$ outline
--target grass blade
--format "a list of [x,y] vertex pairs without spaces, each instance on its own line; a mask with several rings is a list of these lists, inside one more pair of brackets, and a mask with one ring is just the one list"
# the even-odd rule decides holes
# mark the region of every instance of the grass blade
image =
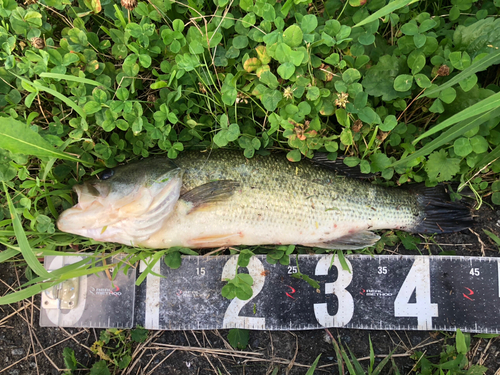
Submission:
[[4,191],[7,199],[10,213],[15,234],[17,240],[22,254],[29,267],[38,275],[46,278],[50,278],[50,274],[45,269],[41,263],[39,262],[28,241],[20,220],[10,197],[7,187],[4,182],[2,182]]
[[450,126],[461,121],[464,121],[474,116],[479,115],[496,108],[500,106],[500,93],[496,93],[467,108],[445,120],[418,137],[417,139],[412,142],[415,145],[421,140],[441,131]]
[[[350,273],[352,273],[346,260],[344,255],[343,251],[337,251],[337,255],[339,259],[340,264],[342,265],[342,269],[345,271],[347,271]],[[332,257],[332,263],[333,261],[334,257],[333,259]]]
[[338,345],[335,339],[330,335],[332,339],[332,342],[337,359],[338,369],[338,373],[340,374],[344,374],[343,361],[339,346]]
[[[48,282],[52,283],[53,282],[57,284],[65,281],[71,279],[94,274],[108,270],[113,267],[113,264],[106,265],[102,266],[96,266],[92,267],[90,264],[76,269],[68,269],[72,265],[67,265],[61,268],[55,270],[50,273],[51,276],[57,276],[54,271],[58,271],[61,273],[57,278],[52,277],[49,281],[43,280],[45,279],[39,277],[26,283],[20,286],[26,288],[22,290],[27,290],[34,286],[39,285],[43,285]],[[33,282],[36,281],[36,283]]]
[[446,131],[414,153],[391,164],[394,167],[404,164],[418,157],[427,155],[441,146],[448,143],[457,138],[466,132],[478,126],[492,118],[500,115],[500,108],[495,109],[487,112],[470,119],[462,121]]
[[353,26],[353,28],[361,26],[369,23],[386,16],[394,11],[403,7],[419,1],[420,0],[395,0],[377,11],[358,23]]
[[0,263],[2,263],[11,258],[19,254],[19,252],[13,249],[6,249],[8,250],[1,251],[0,254]]
[[[76,271],[82,272],[90,269],[92,265],[91,262],[93,260],[88,257],[74,263],[68,264],[60,268],[53,270],[51,270],[50,275],[52,280],[56,280],[61,281],[64,277],[68,278],[67,275],[72,275],[69,278],[74,277]],[[21,288],[25,288],[31,285],[44,282],[47,280],[42,277],[36,277],[21,285]],[[77,255],[79,254],[67,253],[62,254],[59,252],[56,256],[68,256]],[[88,254],[83,254],[86,256]]]
[[388,362],[390,360],[396,349],[396,348],[384,358],[375,369],[371,375],[379,375],[384,367]]
[[12,74],[18,78],[28,84],[40,91],[46,92],[56,97],[62,101],[80,115],[86,124],[86,114],[84,110],[73,101],[68,98],[62,94],[55,90],[51,89],[36,82],[32,82],[24,78],[13,73]]
[[425,92],[421,97],[427,97],[434,94],[438,93],[443,90],[456,84],[474,74],[477,72],[482,71],[486,69],[490,66],[500,63],[500,51],[495,50],[495,51],[483,58],[475,62],[465,69],[460,73],[445,83],[435,88]]
[[473,336],[476,338],[480,338],[489,339],[496,338],[500,337],[500,335],[498,334],[478,334]]
[[[86,276],[91,274],[95,274],[100,272],[104,272],[109,269],[114,267],[114,264],[108,264],[110,265],[91,267],[93,268],[83,268],[70,271],[71,272],[67,271],[60,276],[57,280],[58,283],[74,278],[77,278],[82,276]],[[59,269],[59,270],[63,270],[64,267]]]
[[347,348],[351,357],[356,373],[356,375],[365,375],[365,373],[361,365],[354,354],[350,348],[346,345]]
[[483,232],[487,235],[499,246],[500,246],[500,238],[492,232],[485,229],[483,229]]
[[46,157],[63,159],[75,162],[84,162],[75,157],[58,150],[47,141],[40,135],[31,129],[25,124],[10,117],[2,119],[2,123],[0,125],[0,148],[8,150],[14,154],[32,155],[41,158]]
[[394,375],[401,375],[401,374],[394,360],[394,358],[391,358],[392,368]]
[[37,83],[31,83],[35,88],[41,91],[44,91],[56,97],[62,101],[67,105],[77,112],[82,118],[85,123],[86,121],[86,114],[84,110],[73,101],[57,91],[49,88]]
[[500,158],[500,146],[498,146],[490,152],[485,154],[485,156],[477,162],[476,168],[479,170],[495,160],[496,159]]
[[313,375],[318,363],[321,356],[321,354],[319,354],[311,366],[306,373],[306,375]]
[[371,337],[369,334],[369,340],[370,356],[369,373],[370,374],[372,374],[373,370],[373,368],[375,361],[375,356],[373,347],[371,339]]
[[348,370],[351,375],[358,375],[353,365],[349,359],[345,350],[341,344],[340,345],[340,350],[345,363]]
[[[63,255],[67,255],[68,254],[60,251],[43,249],[39,249],[38,254],[40,256],[54,255],[57,256]],[[14,246],[6,242],[0,240],[0,245],[4,246],[5,247],[9,250],[15,251],[14,255],[18,254],[22,252],[18,246]],[[0,255],[0,263],[9,259],[11,258],[4,258],[8,256],[8,254],[7,254],[3,255]],[[15,232],[11,231],[12,233],[7,236],[15,236]],[[3,254],[4,250],[3,252],[0,252],[0,254]],[[0,232],[0,238],[1,236],[2,232],[1,234]]]
[[54,282],[44,283],[34,285],[24,289],[7,295],[0,298],[0,305],[11,304],[26,299],[43,291],[50,288],[55,285],[59,283],[58,281]]
[[50,78],[77,82],[91,85],[96,86],[100,86],[104,87],[109,90],[109,88],[104,86],[102,83],[92,80],[84,78],[69,75],[45,72],[40,74],[40,77],[45,78]]
[[167,251],[160,251],[162,252],[155,253],[151,258],[150,262],[148,263],[146,268],[141,274],[138,278],[135,285],[137,286],[141,284],[150,272],[151,273],[155,274],[151,271],[154,266],[161,258],[165,253]]
[[[48,174],[52,169],[54,164],[57,159],[53,157],[54,158],[49,159],[45,166],[42,177],[42,181],[45,181]],[[72,141],[71,139],[67,139],[59,148],[59,149],[64,150]]]

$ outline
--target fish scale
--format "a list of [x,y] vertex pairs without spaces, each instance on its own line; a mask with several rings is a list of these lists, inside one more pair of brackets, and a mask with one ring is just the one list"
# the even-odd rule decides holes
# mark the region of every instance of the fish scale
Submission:
[[[214,180],[230,180],[240,182],[240,189],[228,199],[219,202],[211,208],[193,212],[181,217],[177,216],[165,222],[162,232],[164,246],[193,246],[196,237],[213,237],[213,240],[196,244],[210,247],[241,244],[286,243],[319,243],[347,235],[354,222],[355,231],[385,227],[400,227],[411,226],[418,215],[416,198],[405,191],[390,190],[390,194],[385,188],[335,175],[330,171],[307,162],[292,164],[281,156],[257,156],[249,160],[237,153],[224,151],[200,157],[200,153],[187,153],[174,162],[184,171],[183,190],[189,190]],[[159,237],[155,236],[150,242],[146,241],[141,245],[157,247]],[[262,240],[253,235],[247,232],[257,232]],[[217,223],[216,227],[202,223]],[[184,228],[189,228],[190,232],[186,234]]]
[[[139,162],[118,167],[101,180],[90,180],[75,188],[81,203],[61,214],[57,224],[61,230],[90,237],[100,241],[109,241],[154,248],[167,248],[173,246],[199,248],[242,245],[295,244],[333,249],[358,249],[373,245],[380,238],[371,230],[384,229],[399,229],[408,231],[433,233],[457,231],[469,227],[472,222],[469,208],[463,205],[449,202],[449,196],[440,188],[415,187],[411,189],[389,188],[339,175],[331,170],[337,165],[323,157],[294,163],[288,162],[283,154],[257,155],[249,160],[237,151],[219,150],[205,153],[195,152],[184,152],[174,161],[162,157],[146,159]],[[112,223],[106,218],[115,218]]]

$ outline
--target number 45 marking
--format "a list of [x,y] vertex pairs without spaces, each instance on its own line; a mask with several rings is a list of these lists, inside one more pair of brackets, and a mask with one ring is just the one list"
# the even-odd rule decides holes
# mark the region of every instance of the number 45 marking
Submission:
[[[438,317],[438,304],[431,303],[430,272],[430,259],[427,257],[417,257],[414,262],[394,302],[395,317],[418,317],[418,330],[428,330],[432,329],[432,317]],[[408,303],[415,290],[416,299],[416,303]]]

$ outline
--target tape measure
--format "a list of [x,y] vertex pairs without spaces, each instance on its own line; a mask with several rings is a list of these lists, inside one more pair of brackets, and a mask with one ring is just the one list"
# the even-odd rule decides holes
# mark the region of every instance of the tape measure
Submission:
[[[45,326],[115,328],[131,328],[137,325],[153,330],[185,330],[239,328],[258,330],[302,330],[332,327],[393,330],[460,330],[469,332],[500,333],[500,258],[448,256],[386,256],[350,255],[345,257],[349,270],[343,270],[338,257],[330,255],[292,255],[289,265],[269,264],[264,255],[253,256],[247,268],[239,268],[238,272],[251,274],[253,296],[247,300],[228,300],[221,295],[222,287],[237,274],[237,256],[221,256],[213,257],[185,256],[179,269],[171,269],[161,260],[154,265],[144,281],[136,287],[136,281],[147,265],[141,262],[139,269],[130,268],[127,275],[120,271],[112,282],[103,274],[95,274],[70,280],[42,294],[40,325]],[[45,257],[46,269],[51,270],[82,259],[69,256]],[[299,271],[317,281],[320,287],[316,289],[303,280],[292,277]]]

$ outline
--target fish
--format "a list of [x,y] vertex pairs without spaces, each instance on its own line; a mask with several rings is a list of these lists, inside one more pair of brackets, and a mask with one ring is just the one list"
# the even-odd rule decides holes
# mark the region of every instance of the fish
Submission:
[[328,249],[355,250],[373,246],[381,237],[372,231],[385,229],[400,230],[416,233],[447,233],[468,229],[472,224],[471,208],[467,205],[452,201],[441,186],[428,188],[417,185],[409,188],[386,187],[337,173],[335,163],[322,156],[294,163],[289,162],[283,154],[257,155],[248,160],[240,151],[214,150],[209,152],[182,152],[175,161],[165,157],[153,157],[104,171],[101,175],[74,187],[79,203],[61,213],[56,224],[59,230],[105,242],[115,242],[130,246],[160,249],[178,246],[193,248],[211,248],[244,245],[274,245],[291,244]]

